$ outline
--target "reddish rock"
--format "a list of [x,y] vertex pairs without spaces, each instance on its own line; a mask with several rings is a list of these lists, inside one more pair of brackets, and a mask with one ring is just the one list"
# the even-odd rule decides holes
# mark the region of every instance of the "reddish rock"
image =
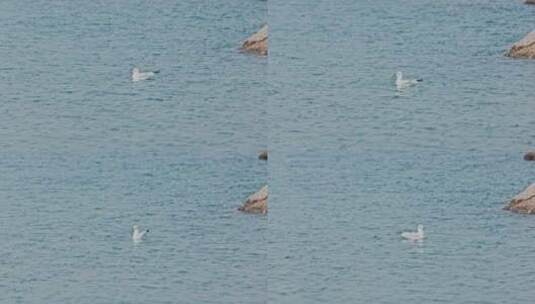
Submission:
[[264,185],[260,190],[253,194],[249,196],[245,203],[237,210],[248,213],[266,214],[268,210],[268,185]]
[[260,55],[265,56],[268,54],[268,26],[264,25],[259,31],[251,36],[246,40],[244,42],[241,49],[248,52],[252,52]]
[[535,31],[532,31],[519,41],[515,43],[507,54],[507,56],[514,58],[520,58],[535,59]]
[[507,210],[519,213],[530,214],[535,214],[535,182],[527,188],[522,192],[514,197],[510,202],[504,209]]

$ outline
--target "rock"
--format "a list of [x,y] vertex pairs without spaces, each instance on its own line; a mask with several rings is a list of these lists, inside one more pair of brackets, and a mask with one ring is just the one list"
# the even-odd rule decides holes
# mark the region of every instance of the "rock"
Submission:
[[264,151],[261,151],[258,157],[261,160],[268,160],[268,151],[266,150],[262,150]]
[[526,35],[522,40],[515,43],[507,54],[507,56],[514,58],[522,58],[535,59],[535,30]]
[[264,25],[258,32],[251,36],[246,40],[244,42],[241,48],[242,50],[259,54],[265,56],[268,54],[268,25]]
[[257,213],[266,214],[268,210],[268,187],[269,186],[265,185],[257,192],[249,196],[245,203],[237,210],[248,213]]
[[529,186],[529,187],[519,194],[514,197],[511,201],[504,209],[519,213],[531,214],[535,214],[535,182]]
[[527,4],[535,4],[535,0],[525,0],[524,3]]
[[524,156],[524,160],[529,161],[535,161],[535,151],[531,151],[527,152]]

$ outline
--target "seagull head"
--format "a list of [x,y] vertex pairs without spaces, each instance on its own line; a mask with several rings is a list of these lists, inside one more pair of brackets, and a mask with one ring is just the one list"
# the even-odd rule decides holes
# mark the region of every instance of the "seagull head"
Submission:
[[424,228],[422,224],[420,224],[417,226],[417,230],[420,234],[421,233],[423,232],[423,228]]

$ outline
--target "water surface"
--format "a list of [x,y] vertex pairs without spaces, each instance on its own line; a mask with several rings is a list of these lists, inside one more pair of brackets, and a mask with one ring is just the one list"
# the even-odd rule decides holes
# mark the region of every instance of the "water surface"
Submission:
[[[270,137],[270,158],[269,169],[271,188],[268,245],[270,270],[268,280],[270,303],[528,303],[534,295],[528,286],[535,273],[532,261],[535,248],[534,218],[501,211],[505,202],[532,182],[533,165],[522,160],[523,153],[534,145],[535,105],[532,94],[535,62],[505,58],[503,54],[509,46],[532,29],[535,10],[516,1],[270,1],[271,46],[268,79],[274,93],[269,97]],[[423,83],[401,94],[395,92],[392,75],[400,69],[409,77],[425,79]],[[420,245],[403,242],[399,236],[402,230],[414,230],[419,223],[424,224],[428,239]]]
[[[262,118],[266,59],[237,52],[240,42],[266,21],[267,3],[259,1],[215,3],[211,1],[180,1],[158,3],[143,1],[3,1],[0,5],[0,90],[2,98],[0,104],[0,229],[4,232],[0,252],[0,303],[263,303],[266,297],[265,235],[268,221],[265,217],[247,216],[236,211],[242,200],[266,182],[267,166],[256,158],[257,151],[266,147],[264,122]],[[154,81],[130,82],[130,71],[134,67],[161,70]],[[151,230],[145,242],[134,245],[130,238],[130,228],[135,223]]]

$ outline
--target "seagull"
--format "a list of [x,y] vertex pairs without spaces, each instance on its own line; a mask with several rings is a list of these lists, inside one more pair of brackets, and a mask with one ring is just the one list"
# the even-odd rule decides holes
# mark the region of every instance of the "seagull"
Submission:
[[152,79],[155,75],[155,74],[159,73],[159,70],[154,71],[142,72],[141,72],[139,68],[135,67],[134,67],[132,71],[132,81],[135,82],[139,81],[144,80]]
[[148,229],[143,231],[141,231],[138,225],[133,225],[132,230],[132,237],[133,241],[138,242],[142,240],[144,238],[145,234],[149,232],[149,230]]
[[402,232],[401,235],[402,238],[412,241],[419,241],[423,240],[425,236],[424,237],[423,225],[419,224],[417,227],[417,231],[415,232]]
[[398,71],[396,74],[396,80],[395,82],[397,90],[402,90],[423,81],[423,79],[403,79],[403,75],[401,71]]

